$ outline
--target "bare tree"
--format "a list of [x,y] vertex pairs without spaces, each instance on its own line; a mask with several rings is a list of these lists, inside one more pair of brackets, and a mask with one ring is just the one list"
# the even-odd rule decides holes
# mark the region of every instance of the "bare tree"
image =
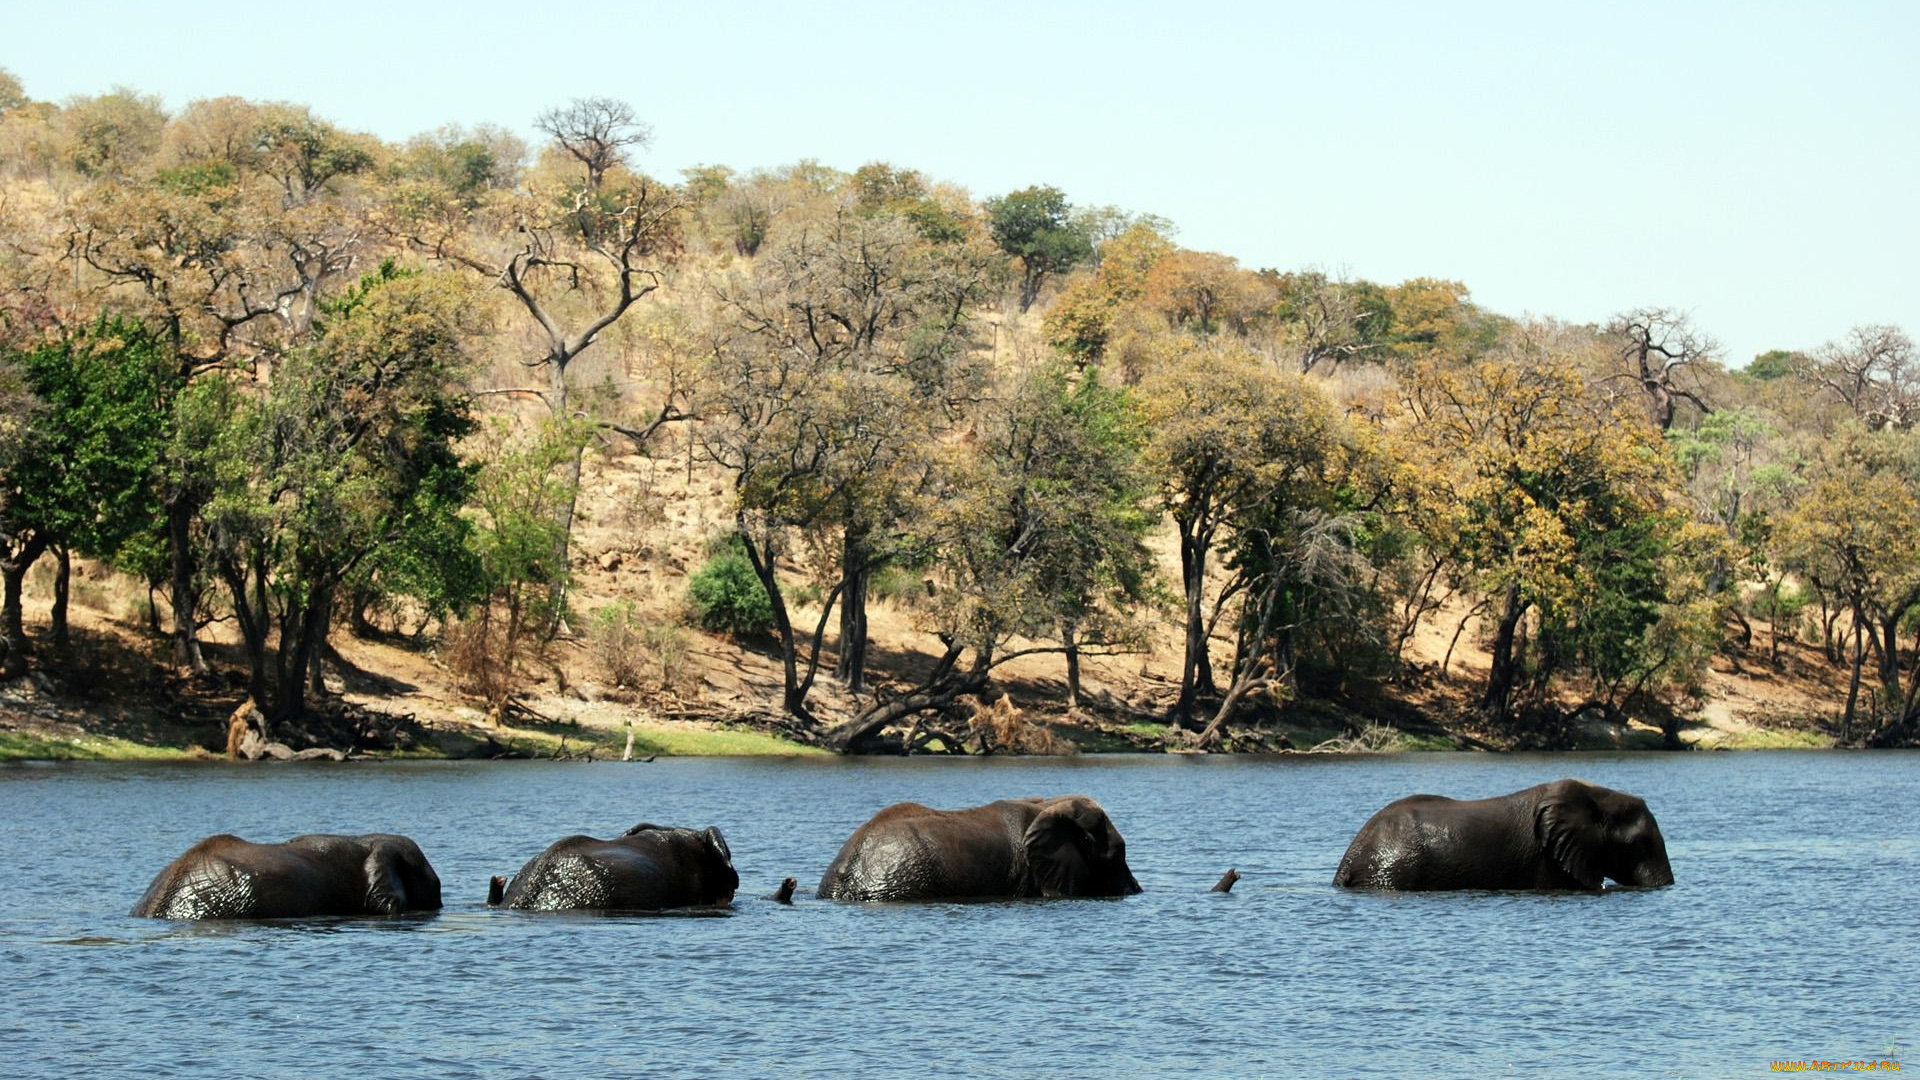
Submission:
[[1842,342],[1828,344],[1813,355],[1796,358],[1796,373],[1804,380],[1838,397],[1871,431],[1890,426],[1900,430],[1909,430],[1920,417],[1920,366],[1916,366],[1912,339],[1898,327],[1883,324],[1859,326],[1851,330]]
[[1698,392],[1698,364],[1712,359],[1720,352],[1716,341],[1694,328],[1686,315],[1662,308],[1643,308],[1617,316],[1606,329],[1627,369],[1613,378],[1636,380],[1648,398],[1652,419],[1663,433],[1671,428],[1680,400],[1692,403],[1703,415],[1713,412]]
[[587,187],[598,191],[607,170],[624,162],[627,147],[645,147],[652,141],[651,127],[638,120],[630,104],[609,97],[576,98],[567,105],[547,110],[536,116],[535,126],[553,139],[558,147],[582,163],[587,171]]
[[[414,249],[481,275],[510,293],[534,325],[539,351],[520,360],[524,367],[545,373],[545,386],[484,388],[477,393],[538,399],[557,421],[579,418],[568,368],[638,303],[662,285],[665,267],[679,252],[682,203],[673,189],[625,173],[609,184],[605,173],[620,161],[622,147],[643,144],[647,135],[624,104],[592,98],[543,114],[540,123],[563,149],[588,169],[584,185],[564,192],[528,192],[507,204],[508,216],[501,230],[514,238],[510,246],[494,247],[470,229],[469,215],[454,205],[412,215],[397,225],[397,233]],[[665,424],[690,418],[685,406],[688,387],[679,367],[670,365],[658,408],[633,422],[597,421],[597,426],[643,445]],[[577,508],[571,498],[559,511],[563,564]],[[577,492],[583,462],[576,456],[566,480]],[[555,631],[565,607],[556,601]]]

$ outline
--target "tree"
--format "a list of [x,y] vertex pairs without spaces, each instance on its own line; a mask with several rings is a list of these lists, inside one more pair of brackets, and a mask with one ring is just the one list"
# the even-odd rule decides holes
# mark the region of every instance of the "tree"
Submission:
[[[477,232],[451,192],[417,187],[401,192],[392,205],[394,230],[416,250],[484,277],[506,291],[532,323],[538,351],[520,361],[524,367],[545,372],[545,386],[484,388],[479,394],[527,397],[542,402],[554,422],[566,424],[586,417],[570,375],[571,365],[662,283],[664,268],[680,250],[680,195],[621,167],[625,146],[644,145],[647,135],[624,104],[595,98],[543,114],[539,121],[560,152],[585,166],[585,177],[564,177],[550,186],[540,184],[494,205],[489,228]],[[657,411],[637,420],[598,420],[600,426],[641,446],[664,424],[687,418],[678,368],[669,368]],[[571,500],[557,511],[561,525],[560,558],[566,561],[576,507]],[[552,606],[553,630],[559,629],[565,611],[562,595]],[[568,488],[578,491],[582,462],[573,463]]]
[[899,216],[911,223],[924,239],[936,243],[959,242],[969,236],[969,222],[935,200],[924,177],[918,171],[898,168],[883,162],[872,162],[855,171],[850,182],[856,211],[867,214],[885,213]]
[[1477,357],[1493,346],[1500,330],[1500,320],[1487,315],[1471,303],[1469,289],[1458,281],[1415,277],[1385,290],[1392,317],[1391,351],[1398,360],[1415,360],[1438,356],[1459,360]]
[[1074,222],[1070,206],[1061,190],[1050,186],[1032,186],[986,201],[990,237],[1004,253],[1021,261],[1020,309],[1024,314],[1033,304],[1045,279],[1064,272],[1092,256],[1092,242],[1086,233]]
[[1292,366],[1304,375],[1324,365],[1330,370],[1343,363],[1385,357],[1394,314],[1383,290],[1367,282],[1348,282],[1329,279],[1324,273],[1309,271],[1281,274],[1265,270],[1261,274],[1277,299],[1270,311],[1274,325],[1274,347],[1292,356]]
[[1794,373],[1796,364],[1796,355],[1792,350],[1774,349],[1756,355],[1746,368],[1746,373],[1753,378],[1764,381],[1772,381],[1790,376]]
[[33,396],[16,355],[0,351],[0,581],[4,581],[4,597],[0,601],[0,646],[6,651],[0,658],[0,678],[13,678],[26,671],[26,642],[21,613],[20,584],[33,561],[44,551],[45,539],[32,520],[31,507],[23,504],[23,466],[31,466],[39,444],[41,405]]
[[1102,245],[1102,260],[1090,271],[1082,271],[1071,278],[1047,310],[1043,322],[1045,339],[1050,346],[1082,363],[1100,361],[1105,355],[1123,311],[1145,296],[1148,276],[1156,263],[1176,250],[1165,233],[1146,223],[1137,223]]
[[1842,342],[1828,344],[1814,354],[1800,358],[1795,372],[1803,381],[1842,403],[1853,417],[1872,430],[1890,426],[1900,430],[1911,429],[1920,417],[1920,363],[1916,363],[1912,339],[1901,329],[1888,325],[1867,325],[1853,328]]
[[1719,351],[1715,341],[1695,329],[1685,315],[1659,308],[1643,308],[1616,316],[1605,331],[1625,370],[1613,376],[1635,382],[1646,396],[1653,424],[1664,433],[1672,428],[1679,402],[1687,401],[1704,415],[1713,412],[1699,393],[1700,365],[1711,363]]
[[515,435],[511,424],[498,419],[487,431],[478,448],[479,469],[472,493],[468,549],[477,563],[479,600],[473,609],[461,609],[465,622],[454,636],[456,658],[470,686],[484,697],[490,722],[499,725],[518,687],[522,662],[552,614],[546,607],[565,591],[553,587],[571,571],[559,555],[560,524],[556,509],[575,500],[571,468],[591,430],[583,423],[543,422],[534,432]]
[[[866,584],[873,570],[904,555],[911,541],[900,530],[907,496],[925,480],[926,455],[959,406],[976,395],[983,374],[975,357],[969,310],[984,296],[991,279],[981,254],[964,245],[929,244],[899,217],[840,214],[817,228],[802,229],[762,258],[751,274],[736,273],[723,287],[709,375],[714,411],[701,433],[709,457],[735,473],[736,527],[771,602],[784,661],[783,708],[797,716],[810,717],[806,702],[822,659],[824,632],[837,605],[841,613],[839,673],[857,690],[864,682]],[[780,582],[780,567],[807,536],[822,548],[839,547],[823,580],[826,590],[819,619],[804,647]]]
[[[135,309],[160,334],[174,357],[165,398],[176,402],[196,379],[211,373],[270,367],[275,355],[309,336],[321,297],[355,264],[364,242],[363,204],[341,191],[341,177],[368,167],[363,140],[336,132],[293,106],[258,106],[231,98],[190,107],[181,128],[166,132],[174,166],[157,171],[150,183],[108,178],[82,191],[67,207],[67,249],[92,281]],[[206,671],[197,636],[200,619],[197,520],[211,489],[204,474],[188,463],[201,444],[175,437],[162,496],[166,507],[176,662],[199,675]]]
[[930,596],[919,608],[923,627],[941,643],[940,656],[915,686],[882,699],[829,731],[827,742],[842,752],[859,748],[882,729],[918,714],[947,708],[961,695],[983,692],[997,668],[1022,656],[1065,654],[1072,672],[1080,657],[1136,650],[1144,632],[1134,612],[1149,591],[1150,560],[1140,541],[1151,522],[1151,491],[1137,464],[1138,429],[1123,394],[1087,376],[1076,384],[1062,368],[1048,364],[1019,376],[1008,395],[986,406],[969,439],[942,454],[936,476],[910,526],[920,532]]
[[[1545,619],[1571,624],[1609,585],[1610,575],[1641,573],[1644,561],[1659,554],[1644,534],[1644,519],[1661,512],[1663,494],[1670,486],[1670,459],[1652,427],[1633,418],[1620,403],[1597,398],[1583,382],[1570,345],[1552,326],[1534,326],[1510,335],[1500,356],[1464,364],[1430,360],[1408,369],[1402,390],[1410,422],[1405,451],[1416,464],[1423,484],[1408,506],[1428,542],[1444,549],[1496,610],[1491,668],[1481,707],[1490,720],[1505,723],[1524,666],[1519,637],[1523,618],[1537,607]],[[1542,654],[1542,679],[1562,658]]]
[[594,97],[575,99],[567,105],[546,110],[535,118],[535,126],[550,137],[557,146],[585,167],[587,190],[598,191],[608,171],[626,162],[627,147],[644,147],[651,143],[651,128],[639,120],[630,105],[616,99]]
[[366,560],[402,535],[422,487],[458,474],[453,442],[471,429],[464,398],[454,392],[463,367],[457,332],[462,293],[446,278],[405,272],[388,265],[339,298],[323,304],[316,340],[290,352],[264,387],[249,387],[227,377],[196,384],[185,408],[217,432],[200,463],[213,476],[213,494],[205,512],[216,572],[225,584],[250,667],[249,698],[259,707],[269,728],[303,713],[314,655],[322,647],[337,597]]
[[1842,604],[1851,615],[1854,644],[1840,739],[1851,742],[1868,648],[1878,657],[1879,713],[1885,722],[1871,736],[1880,741],[1905,742],[1920,717],[1920,664],[1911,664],[1904,685],[1898,636],[1920,606],[1920,554],[1912,540],[1920,531],[1920,450],[1911,434],[1890,431],[1870,432],[1855,425],[1829,444],[1816,466],[1807,491],[1781,521],[1777,540],[1783,561]]
[[1244,336],[1252,319],[1270,304],[1258,278],[1240,267],[1235,259],[1218,253],[1177,250],[1157,260],[1146,276],[1143,303],[1164,317],[1170,327],[1208,334],[1224,328]]
[[131,174],[157,151],[166,116],[157,98],[120,87],[105,95],[69,99],[58,113],[58,127],[65,141],[65,162],[84,176],[123,176]]
[[26,94],[23,86],[17,77],[4,68],[0,68],[0,116],[29,103],[31,99]]
[[[1334,441],[1332,405],[1318,389],[1296,376],[1280,373],[1242,349],[1195,349],[1144,380],[1139,389],[1148,465],[1160,483],[1162,504],[1172,517],[1178,534],[1185,609],[1185,641],[1180,693],[1173,712],[1176,726],[1187,718],[1200,698],[1218,695],[1209,643],[1232,598],[1251,585],[1263,584],[1278,588],[1271,561],[1243,564],[1231,583],[1209,601],[1209,568],[1216,551],[1250,529],[1270,537],[1293,510],[1313,505],[1297,489],[1322,473]],[[1285,543],[1273,539],[1265,552],[1277,558]]]
[[[32,452],[15,461],[13,478],[19,488],[9,505],[15,529],[28,525],[57,559],[51,632],[56,650],[67,646],[67,595],[72,553],[112,562],[135,538],[156,531],[162,516],[155,476],[166,434],[165,394],[171,359],[164,343],[146,327],[130,320],[104,318],[66,338],[49,340],[19,356],[19,368],[45,412],[36,420]],[[16,560],[12,573],[24,572],[32,557]],[[9,614],[17,636],[17,605]]]

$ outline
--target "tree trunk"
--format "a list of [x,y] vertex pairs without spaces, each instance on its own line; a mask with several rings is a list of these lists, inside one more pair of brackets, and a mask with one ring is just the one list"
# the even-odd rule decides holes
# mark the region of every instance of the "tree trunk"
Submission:
[[[1267,578],[1259,596],[1258,616],[1250,630],[1243,630],[1246,645],[1236,663],[1233,681],[1215,714],[1196,740],[1200,747],[1210,747],[1219,741],[1225,725],[1246,695],[1257,687],[1265,685],[1268,680],[1260,674],[1265,657],[1267,644],[1271,638],[1274,618],[1283,586],[1278,567],[1269,565],[1266,572]],[[1250,593],[1246,599],[1250,604],[1254,598]],[[1241,621],[1243,626],[1247,621],[1243,613]]]
[[1063,638],[1066,672],[1067,705],[1070,710],[1078,709],[1081,695],[1081,660],[1077,640],[1077,627],[1069,622],[1063,628]]
[[987,686],[992,664],[984,655],[971,669],[963,673],[956,673],[956,664],[962,652],[961,646],[949,645],[927,679],[906,694],[873,707],[828,732],[824,742],[837,753],[846,754],[858,752],[864,742],[890,724],[919,713],[946,707],[965,694],[978,692]]
[[1503,612],[1497,626],[1488,685],[1481,707],[1490,719],[1502,721],[1507,720],[1511,693],[1517,676],[1517,665],[1514,648],[1517,626],[1528,605],[1522,601],[1518,586],[1510,586],[1505,597]]
[[858,694],[866,690],[865,673],[868,646],[867,599],[871,573],[870,558],[865,530],[849,528],[844,535],[842,568],[844,589],[841,598],[839,649],[835,675],[845,682],[849,691]]
[[331,624],[331,595],[316,600],[317,619],[311,640],[301,642],[307,653],[307,693],[317,700],[326,694],[323,667],[323,657]]
[[[585,451],[584,442],[573,453],[567,467],[566,481],[568,485],[567,496],[556,513],[560,534],[556,544],[557,565],[561,571],[551,586],[549,597],[550,611],[544,634],[547,641],[566,632],[566,608],[570,566],[571,532],[575,519]],[[550,360],[548,367],[550,384],[547,402],[556,422],[565,423],[569,406],[566,376],[567,359]]]
[[812,717],[805,705],[808,687],[803,685],[798,675],[797,644],[789,612],[777,581],[777,556],[770,546],[764,550],[754,541],[743,514],[736,522],[737,531],[754,571],[768,595],[782,654],[783,680],[782,708],[787,713],[801,719],[811,721]]
[[1849,686],[1845,709],[1841,722],[1840,741],[1843,745],[1851,741],[1851,735],[1862,677],[1865,655],[1863,634],[1865,621],[1856,607],[1853,620],[1854,646]]
[[1204,594],[1207,547],[1206,539],[1183,531],[1181,537],[1181,562],[1186,604],[1186,633],[1180,694],[1174,709],[1176,726],[1187,719],[1199,696],[1217,694],[1210,657],[1204,613]]
[[1037,298],[1043,275],[1028,268],[1023,274],[1020,292],[1020,312],[1025,315]]
[[170,601],[173,612],[175,647],[175,663],[184,668],[193,676],[203,676],[209,673],[197,636],[197,597],[194,586],[195,569],[191,530],[194,513],[194,507],[183,499],[168,505],[168,526],[172,560],[172,577]]
[[52,602],[50,612],[50,631],[52,643],[57,652],[64,654],[70,648],[69,611],[71,568],[71,553],[65,545],[54,546],[55,568]]
[[372,590],[365,588],[354,589],[350,598],[348,616],[350,633],[363,640],[370,640],[378,635],[378,630],[372,623],[368,614],[368,609],[372,602]]
[[0,659],[0,678],[14,678],[26,673],[29,648],[23,626],[22,588],[25,575],[33,563],[45,549],[46,543],[38,537],[31,537],[12,561],[0,562],[0,580],[3,584],[3,595],[0,599],[0,640],[5,646],[5,657]]
[[324,639],[331,606],[327,591],[316,587],[307,594],[300,606],[288,611],[280,621],[280,637],[276,656],[275,701],[270,716],[275,723],[294,721],[304,715],[310,679],[315,668],[315,653],[320,642]]

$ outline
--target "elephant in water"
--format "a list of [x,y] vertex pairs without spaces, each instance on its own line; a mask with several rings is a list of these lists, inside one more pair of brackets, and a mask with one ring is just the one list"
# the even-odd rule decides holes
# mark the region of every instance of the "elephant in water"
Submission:
[[700,831],[640,823],[612,841],[577,835],[559,840],[527,863],[510,881],[494,877],[488,903],[521,910],[659,910],[684,907],[726,905],[740,884],[725,839],[716,827]]
[[252,843],[230,835],[216,835],[201,841],[164,868],[132,911],[132,916],[177,919],[237,919],[398,914],[402,912],[438,910],[442,905],[440,880],[415,841],[403,836],[387,834],[348,836],[303,835],[279,844]]
[[1674,881],[1660,828],[1643,799],[1570,778],[1497,797],[1466,802],[1427,794],[1398,799],[1375,814],[1358,832],[1342,859],[1333,882],[1338,887],[1416,891],[1466,889],[1513,890],[1597,890],[1607,878],[1626,886],[1665,887]]
[[1100,805],[1088,796],[1005,800],[966,810],[942,811],[904,802],[882,810],[847,841],[821,879],[817,895],[831,900],[876,901],[1042,897],[1108,897],[1139,893],[1141,889],[1126,863],[1125,842]]

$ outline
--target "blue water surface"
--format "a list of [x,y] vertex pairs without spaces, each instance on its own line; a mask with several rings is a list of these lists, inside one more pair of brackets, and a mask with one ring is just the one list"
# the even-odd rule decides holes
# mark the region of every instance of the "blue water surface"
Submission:
[[[0,916],[0,1075],[19,1077],[866,1077],[1367,1076],[1740,1077],[1766,1074],[1769,1060],[1899,1058],[1920,1069],[1915,887],[1920,881],[1920,756],[1912,753],[1753,753],[958,760],[665,760],[643,765],[513,762],[251,766],[70,764],[0,768],[0,854],[9,870]],[[1660,820],[1678,882],[1672,889],[1589,895],[1349,893],[1328,884],[1351,834],[1382,804],[1412,792],[1484,797],[1571,775],[1644,796]],[[1081,792],[1101,800],[1124,835],[1144,894],[1123,900],[854,906],[812,900],[811,889],[843,840],[878,808],[902,799],[955,808],[1008,796]],[[419,841],[445,882],[447,909],[436,916],[273,925],[164,923],[125,916],[155,872],[194,841],[220,831],[266,842],[310,832],[405,832]],[[567,833],[613,835],[641,821],[723,829],[743,884],[724,917],[546,917],[485,908],[486,883]],[[789,874],[802,883],[792,908],[762,900]],[[1207,892],[1229,866],[1244,875],[1231,896]]]

